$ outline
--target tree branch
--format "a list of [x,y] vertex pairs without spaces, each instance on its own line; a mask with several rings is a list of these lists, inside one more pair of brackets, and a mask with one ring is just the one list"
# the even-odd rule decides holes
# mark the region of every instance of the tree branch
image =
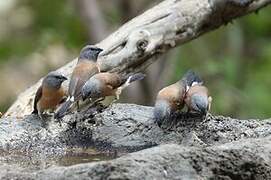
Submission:
[[[150,58],[166,52],[169,49],[187,42],[203,34],[226,24],[234,19],[258,10],[271,3],[271,0],[192,0],[188,1],[180,0],[166,0],[125,24],[114,33],[101,42],[96,45],[104,49],[98,61],[101,66],[102,71],[108,71],[124,73],[134,72],[143,70],[157,58]],[[33,98],[36,90],[40,82],[28,89],[20,95],[15,103],[10,107],[5,116],[23,116],[31,112]],[[66,75],[70,74],[75,63],[75,60],[59,69]]]

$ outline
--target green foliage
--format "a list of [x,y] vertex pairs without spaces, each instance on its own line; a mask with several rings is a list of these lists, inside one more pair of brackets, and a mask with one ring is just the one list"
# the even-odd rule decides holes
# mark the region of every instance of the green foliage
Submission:
[[266,118],[271,116],[271,112],[270,108],[271,102],[271,77],[270,79],[271,64],[271,14],[270,7],[261,11],[258,15],[254,14],[245,17],[236,21],[232,24],[210,33],[179,48],[178,56],[175,57],[176,67],[176,73],[172,79],[176,80],[188,69],[192,69],[201,74],[207,85],[213,98],[212,113],[241,117],[245,118],[250,117]]
[[[174,64],[174,74],[169,83],[176,81],[189,69],[193,69],[201,75],[209,89],[213,98],[212,113],[241,117],[257,117],[262,118],[271,116],[270,104],[271,98],[271,80],[270,76],[271,64],[271,6],[260,11],[258,15],[252,14],[244,17],[227,26],[221,28],[184,45],[176,50],[175,55],[172,60]],[[27,7],[31,14],[32,18],[30,25],[22,29],[11,29],[8,34],[0,39],[0,63],[4,63],[10,59],[22,59],[32,53],[44,49],[51,44],[59,42],[64,45],[69,50],[78,50],[88,42],[87,31],[86,27],[80,19],[72,1],[60,0],[56,1],[40,0],[18,0],[15,8],[22,7]],[[107,5],[103,13],[106,21],[113,29],[120,25],[121,18],[120,8]],[[105,6],[105,1],[100,4]],[[4,109],[2,104],[0,109]]]
[[74,48],[79,49],[82,45],[86,44],[87,35],[85,26],[82,23],[77,15],[73,6],[70,1],[61,0],[55,1],[39,0],[35,1],[29,0],[23,0],[19,1],[15,8],[22,6],[27,6],[33,17],[33,21],[31,25],[22,31],[23,30],[19,30],[13,29],[11,33],[3,39],[0,40],[0,58],[2,61],[15,55],[18,57],[22,57],[40,49],[44,48],[52,43],[57,42],[61,42],[66,45],[66,47],[71,49]]

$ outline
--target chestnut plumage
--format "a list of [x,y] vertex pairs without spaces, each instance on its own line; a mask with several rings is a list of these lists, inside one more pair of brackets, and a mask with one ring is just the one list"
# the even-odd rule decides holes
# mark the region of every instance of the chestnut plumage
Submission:
[[34,109],[32,113],[34,114],[38,114],[42,119],[42,113],[47,110],[55,110],[58,105],[62,102],[65,95],[66,94],[62,86],[62,84],[67,78],[59,73],[54,71],[55,72],[50,72],[43,80],[41,85],[38,89],[35,95],[34,102]]
[[129,86],[129,84],[135,81],[142,80],[145,76],[145,75],[141,73],[137,73],[132,75],[128,75],[124,76],[116,73],[110,73],[106,72],[104,73],[100,73],[95,75],[88,80],[82,88],[82,92],[81,92],[83,99],[91,98],[95,98],[95,99],[99,98],[103,98],[107,96],[115,96],[118,100],[121,93],[121,92],[125,87]]
[[154,120],[159,124],[157,125],[161,125],[163,121],[170,118],[171,114],[172,114],[177,111],[182,109],[184,106],[184,99],[189,88],[197,84],[202,84],[203,82],[199,76],[194,72],[192,70],[188,70],[184,75],[182,79],[175,83],[166,87],[159,91],[157,96],[156,99],[154,110]]
[[71,78],[69,83],[69,87],[68,91],[69,95],[66,102],[62,105],[55,115],[55,118],[58,119],[62,118],[70,109],[75,103],[78,104],[79,100],[82,98],[81,89],[88,79],[94,75],[100,72],[99,65],[98,67],[97,60],[98,56],[102,49],[91,45],[88,45],[82,49],[78,58],[78,61],[72,73]]

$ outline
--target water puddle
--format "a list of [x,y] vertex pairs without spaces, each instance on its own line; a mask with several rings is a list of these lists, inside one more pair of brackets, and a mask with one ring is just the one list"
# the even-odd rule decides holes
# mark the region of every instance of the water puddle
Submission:
[[118,156],[116,153],[102,152],[95,151],[94,149],[73,149],[68,152],[64,155],[56,156],[53,155],[49,156],[44,156],[44,157],[41,155],[37,156],[29,155],[19,152],[0,152],[0,165],[2,165],[19,168],[25,169],[28,171],[35,171],[39,170],[46,169],[52,166],[69,166],[84,163],[96,162],[101,161],[105,161],[117,158]]

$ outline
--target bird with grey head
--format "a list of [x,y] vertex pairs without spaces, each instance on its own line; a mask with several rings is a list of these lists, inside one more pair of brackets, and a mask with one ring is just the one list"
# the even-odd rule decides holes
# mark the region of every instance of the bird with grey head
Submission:
[[94,99],[100,98],[104,99],[107,96],[115,96],[117,101],[123,89],[129,86],[132,82],[141,80],[145,78],[145,74],[141,73],[138,73],[126,75],[122,75],[117,73],[112,73],[106,72],[104,73],[99,73],[90,78],[85,84],[82,88],[81,92],[82,94],[83,99],[91,98]]
[[77,63],[74,69],[73,70],[69,84],[68,93],[69,95],[66,102],[58,109],[55,115],[55,118],[58,119],[62,118],[65,114],[71,110],[74,104],[78,105],[77,106],[77,111],[79,108],[79,102],[82,98],[81,89],[86,82],[90,78],[94,75],[100,72],[100,68],[97,62],[98,56],[101,51],[102,53],[102,49],[96,46],[92,45],[86,45],[81,51],[79,55]]
[[185,104],[186,104],[188,108],[188,112],[198,114],[202,116],[204,116],[206,115],[208,111],[210,111],[212,101],[212,97],[210,96],[209,95],[208,89],[204,86],[199,84],[196,85],[191,87],[188,91],[185,98]]
[[187,91],[193,86],[197,84],[202,84],[203,82],[201,78],[194,72],[192,70],[188,70],[184,75],[181,80],[180,80],[175,83],[164,88],[159,91],[157,96],[156,99],[154,110],[154,119],[156,123],[160,126],[163,122],[164,121],[171,118],[172,114],[176,112],[181,110],[184,106],[184,101]]
[[41,118],[44,111],[49,110],[55,110],[60,103],[62,102],[66,95],[66,92],[62,86],[62,83],[67,80],[67,78],[59,72],[54,71],[49,73],[48,74],[43,80],[41,85],[38,89],[35,95],[34,102],[34,109],[32,113],[34,114],[38,114]]

